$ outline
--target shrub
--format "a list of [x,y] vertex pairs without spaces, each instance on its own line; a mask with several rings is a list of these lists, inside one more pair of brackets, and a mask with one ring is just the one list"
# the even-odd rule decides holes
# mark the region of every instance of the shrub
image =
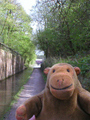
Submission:
[[88,89],[90,92],[90,86],[89,88],[90,84],[90,80],[89,82],[90,76],[90,55],[88,55],[84,57],[79,57],[78,55],[74,57],[73,56],[66,58],[68,59],[58,58],[60,57],[55,58],[55,56],[53,59],[53,57],[46,59],[45,60],[42,64],[41,67],[42,72],[46,67],[50,67],[55,64],[58,63],[68,63],[72,65],[73,66],[77,66],[81,69],[81,73],[79,77],[79,79],[81,82],[84,88]]

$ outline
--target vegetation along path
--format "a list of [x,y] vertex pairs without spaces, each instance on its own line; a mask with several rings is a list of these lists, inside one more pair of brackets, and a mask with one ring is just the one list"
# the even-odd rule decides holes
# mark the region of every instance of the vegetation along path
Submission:
[[39,93],[44,89],[45,85],[45,83],[42,76],[41,70],[38,68],[36,69],[34,69],[32,74],[29,80],[25,86],[24,84],[24,88],[19,96],[19,98],[17,102],[17,103],[14,104],[10,112],[6,115],[5,120],[16,120],[15,116],[15,112],[18,106],[19,106],[25,101],[27,101],[25,100],[33,96],[34,95],[38,94]]

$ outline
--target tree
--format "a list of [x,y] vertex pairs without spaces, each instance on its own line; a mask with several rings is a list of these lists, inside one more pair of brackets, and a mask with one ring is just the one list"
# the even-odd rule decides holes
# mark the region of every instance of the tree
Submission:
[[32,41],[31,40],[32,29],[30,25],[31,21],[31,19],[29,15],[27,15],[20,4],[14,4],[16,3],[12,0],[11,1],[9,0],[4,1],[2,0],[0,6],[1,11],[0,12],[1,13],[0,16],[1,17],[0,22],[0,38],[1,42],[2,42],[18,52],[25,58],[26,62],[28,62],[28,63],[34,59],[35,59],[35,47]]
[[79,50],[79,52],[84,51],[89,51],[90,45],[90,39],[89,41],[90,35],[90,31],[89,33],[90,25],[90,14],[89,16],[90,8],[90,1],[86,0],[77,0],[79,1],[71,0],[61,0],[54,2],[45,0],[41,0],[36,6],[36,9],[35,14],[33,18],[36,17],[36,19],[35,19],[39,24],[42,23],[44,27],[37,32],[36,37],[36,42],[41,50],[44,50],[46,57],[51,56],[61,56],[65,57],[69,55],[75,55]]

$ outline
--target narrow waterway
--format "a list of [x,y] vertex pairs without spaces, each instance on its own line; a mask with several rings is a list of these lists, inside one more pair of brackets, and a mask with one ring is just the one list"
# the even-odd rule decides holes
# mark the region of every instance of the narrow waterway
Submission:
[[24,83],[25,85],[25,80],[26,82],[28,78],[29,79],[31,71],[30,69],[28,69],[24,70],[24,71],[17,74],[11,77],[10,77],[7,79],[0,81],[0,119],[4,114],[5,112],[9,107],[11,103],[11,102],[13,99],[16,93],[20,90],[23,85]]
[[10,111],[5,115],[3,120],[16,120],[15,115],[16,109],[22,104],[29,98],[41,92],[45,87],[45,83],[43,79],[42,71],[40,69],[36,68],[35,67],[31,75],[29,81],[28,79],[27,83],[23,85],[24,88],[18,96],[19,96],[19,97],[15,104],[14,103]]

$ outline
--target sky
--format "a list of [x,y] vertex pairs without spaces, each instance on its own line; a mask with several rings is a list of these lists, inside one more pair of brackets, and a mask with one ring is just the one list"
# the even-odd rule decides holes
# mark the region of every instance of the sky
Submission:
[[[33,7],[36,3],[36,0],[17,0],[17,3],[20,3],[28,15],[30,15],[30,10],[32,9],[32,5]],[[44,52],[39,50],[36,50],[36,54],[39,55],[44,55]],[[33,29],[33,31],[35,31],[37,27],[37,23],[35,24],[34,22],[34,25],[31,25]]]
[[30,15],[30,11],[32,7],[32,6],[36,4],[36,0],[17,0],[17,2],[21,4],[26,12],[26,13]]
[[[19,3],[20,3],[28,15],[30,15],[30,10],[32,9],[32,5],[33,7],[36,3],[36,0],[16,0],[18,4]],[[33,29],[33,33],[35,33],[37,28],[37,23],[33,22],[31,25],[31,26]]]

